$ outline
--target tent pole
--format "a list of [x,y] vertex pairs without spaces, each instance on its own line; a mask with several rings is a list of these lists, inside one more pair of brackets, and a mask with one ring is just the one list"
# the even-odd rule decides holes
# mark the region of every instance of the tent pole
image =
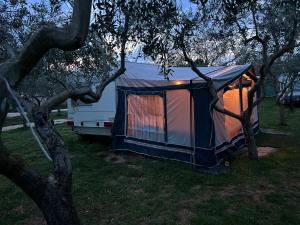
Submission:
[[243,89],[242,78],[241,76],[239,79],[239,93],[240,107],[240,114],[242,114],[243,110],[243,91],[242,93]]
[[190,80],[190,134],[191,140],[192,152],[190,161],[194,164],[195,162],[195,135],[194,124],[194,120],[193,116],[194,114],[192,110],[193,110],[193,88],[192,84],[193,86],[192,80]]
[[165,143],[169,142],[168,141],[168,135],[167,120],[167,104],[166,91],[163,91],[163,98],[164,114],[164,120],[165,126],[164,124],[164,129],[165,133],[164,131],[165,137],[164,135]]

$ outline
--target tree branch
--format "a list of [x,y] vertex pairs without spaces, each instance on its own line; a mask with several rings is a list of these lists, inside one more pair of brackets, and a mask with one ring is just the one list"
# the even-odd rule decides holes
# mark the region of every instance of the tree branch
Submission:
[[72,181],[72,170],[70,157],[67,146],[64,141],[62,136],[55,130],[51,122],[48,122],[48,113],[41,111],[39,107],[32,109],[32,116],[38,132],[43,141],[47,148],[49,154],[53,162],[53,169],[54,181],[50,176],[49,182],[65,193],[70,193],[71,189]]
[[71,89],[64,91],[57,95],[52,97],[43,104],[42,105],[43,111],[50,111],[60,104],[65,101],[69,98],[77,98],[86,103],[93,103],[99,101],[106,86],[123,74],[126,70],[125,62],[126,52],[126,44],[128,39],[129,19],[129,15],[125,12],[124,28],[121,36],[122,42],[121,40],[120,59],[120,66],[118,70],[112,75],[105,79],[97,86],[96,91],[94,93],[90,87],[84,87],[77,89]]
[[6,147],[3,143],[0,138],[0,173],[9,179],[18,186],[28,195],[40,206],[40,199],[42,199],[42,196],[39,196],[38,193],[42,194],[46,184],[46,180],[38,173],[27,166],[22,159],[13,156],[9,154]]
[[227,115],[236,119],[241,120],[242,118],[241,116],[218,106],[217,103],[219,101],[219,97],[217,96],[217,92],[213,84],[213,80],[201,72],[197,67],[194,62],[191,58],[189,58],[188,54],[187,54],[184,42],[184,33],[183,31],[180,35],[180,46],[183,53],[185,59],[190,65],[192,70],[200,77],[207,82],[207,83],[209,90],[209,91],[213,98],[212,103],[213,107],[219,112]]
[[74,4],[73,12],[71,22],[70,24],[63,27],[58,27],[51,25],[46,26],[42,28],[36,33],[30,37],[30,38],[21,50],[19,55],[15,59],[10,62],[1,64],[0,68],[3,68],[7,73],[3,75],[8,79],[9,83],[13,86],[17,85],[32,69],[43,56],[48,51],[53,48],[57,48],[65,51],[70,50],[75,50],[82,46],[86,38],[88,30],[90,20],[90,16],[91,4],[92,0],[77,0]]
[[289,40],[287,42],[281,49],[271,55],[267,65],[266,64],[266,68],[270,68],[276,60],[277,59],[283,55],[287,52],[295,48],[296,47],[295,38],[297,34],[298,22],[296,18],[294,18],[293,21],[292,31],[291,31]]

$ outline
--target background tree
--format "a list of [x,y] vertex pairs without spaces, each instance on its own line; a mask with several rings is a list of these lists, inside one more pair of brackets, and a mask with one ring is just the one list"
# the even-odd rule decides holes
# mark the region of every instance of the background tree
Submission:
[[[276,74],[272,73],[272,67],[280,58],[285,57],[285,54],[292,53],[300,46],[300,2],[295,0],[289,1],[270,0],[266,1],[246,0],[242,1],[224,0],[222,2],[225,14],[219,14],[220,16],[224,15],[224,27],[231,32],[234,32],[236,37],[242,40],[246,50],[250,46],[248,55],[252,55],[251,51],[259,57],[255,60],[259,73],[260,71],[260,80],[259,85],[263,88],[265,79],[269,78],[274,82],[274,86],[278,91],[278,81]],[[284,123],[283,106],[277,101],[279,112],[279,122],[282,126]]]
[[[181,51],[184,58],[188,63],[196,74],[207,82],[211,93],[214,99],[214,108],[218,111],[239,120],[242,125],[248,148],[249,158],[254,159],[258,159],[257,149],[251,123],[251,117],[253,110],[263,98],[263,94],[256,100],[257,93],[262,93],[265,78],[269,75],[274,62],[285,54],[292,51],[299,45],[299,1],[289,1],[285,2],[273,0],[265,1],[246,0],[242,1],[228,0],[221,1],[191,1],[195,3],[193,10],[186,11],[182,10],[173,18],[161,26],[169,29],[165,32],[157,32],[148,44],[148,54],[154,56],[161,55],[162,63],[163,67],[172,65],[173,58],[162,57],[168,52]],[[210,30],[210,37],[219,36],[234,40],[235,46],[245,46],[237,48],[239,50],[238,54],[234,52],[225,52],[225,55],[230,56],[236,63],[238,55],[244,54],[246,56],[238,58],[241,63],[243,58],[248,62],[250,53],[246,50],[250,44],[254,52],[260,54],[257,66],[260,76],[253,87],[248,91],[248,107],[239,115],[231,112],[218,106],[218,97],[211,79],[200,72],[197,68],[195,50],[199,44],[197,41],[209,33]],[[277,31],[272,30],[276,25]],[[254,54],[256,58],[259,54]]]

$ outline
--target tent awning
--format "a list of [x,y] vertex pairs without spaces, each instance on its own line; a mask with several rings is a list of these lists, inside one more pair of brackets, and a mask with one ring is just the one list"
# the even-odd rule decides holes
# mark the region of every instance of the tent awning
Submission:
[[[117,86],[130,87],[160,87],[165,86],[185,84],[190,83],[191,80],[196,83],[197,82],[205,82],[202,78],[198,77],[196,73],[189,67],[171,67],[171,72],[166,80],[165,76],[161,72],[160,65],[138,63],[126,62],[126,69],[125,73],[116,80]],[[230,82],[234,80],[241,75],[245,73],[253,67],[249,64],[244,65],[223,66],[213,67],[198,67],[198,69],[209,77],[213,79],[216,88],[219,89]]]

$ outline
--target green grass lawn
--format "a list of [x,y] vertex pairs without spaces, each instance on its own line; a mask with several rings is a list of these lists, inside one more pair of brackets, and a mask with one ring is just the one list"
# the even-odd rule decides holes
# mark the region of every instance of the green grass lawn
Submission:
[[[6,118],[6,120],[4,124],[4,126],[8,126],[15,125],[23,124],[23,121],[21,117],[19,116],[16,117]],[[66,119],[67,117],[67,112],[63,111],[59,112],[61,113],[56,112],[52,112],[50,115],[51,118],[54,119]]]
[[[244,225],[269,224],[287,225],[291,224],[300,225],[300,108],[296,109],[294,113],[288,115],[288,127],[277,127],[275,107],[271,99],[267,99],[260,108],[261,126],[291,132],[295,136],[271,135],[260,135],[257,142],[261,145],[270,145],[280,147],[279,151],[257,162],[249,161],[246,156],[241,156],[232,163],[232,170],[225,174],[217,175],[194,170],[185,164],[133,155],[123,155],[113,156],[107,151],[111,147],[107,144],[85,141],[80,139],[75,135],[64,125],[57,126],[68,143],[72,157],[74,176],[73,192],[77,208],[84,225],[117,224],[123,225],[148,224],[162,224],[166,225],[181,224],[203,224],[207,225],[226,224],[231,225],[240,224]],[[43,217],[32,201],[4,177],[0,177],[0,225],[21,225],[43,224]],[[50,163],[46,161],[35,145],[28,130],[21,129],[3,133],[3,139],[12,152],[24,155],[27,162],[47,175],[51,167]]]

